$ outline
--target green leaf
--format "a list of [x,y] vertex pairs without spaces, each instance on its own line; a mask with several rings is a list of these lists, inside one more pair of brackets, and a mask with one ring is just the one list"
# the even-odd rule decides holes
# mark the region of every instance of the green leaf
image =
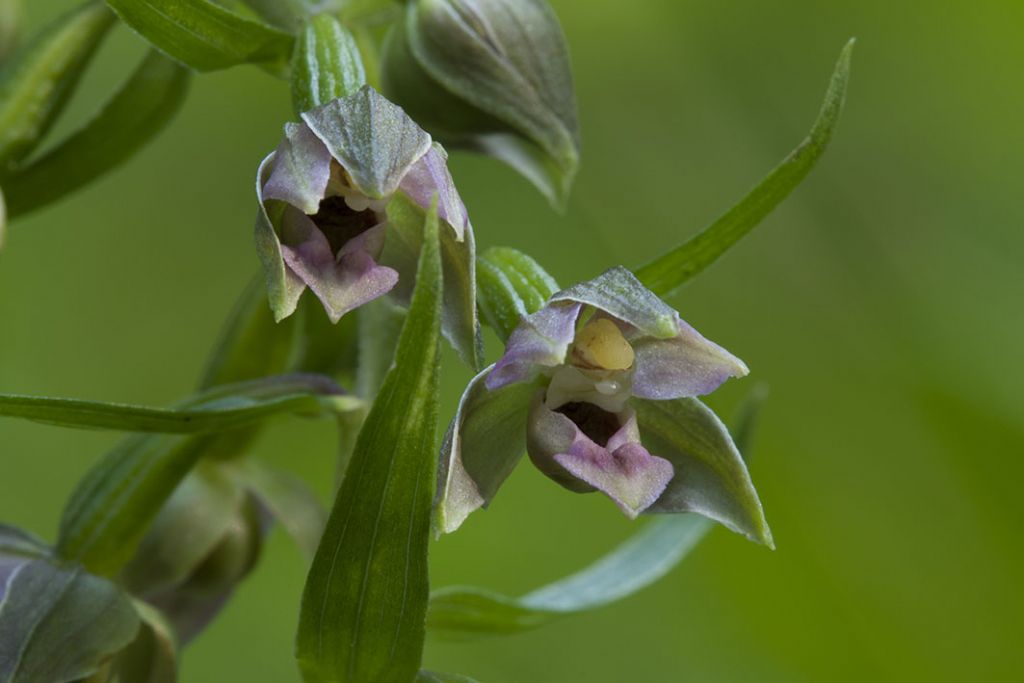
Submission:
[[286,63],[291,53],[293,39],[289,34],[236,14],[207,0],[106,0],[108,4],[125,23],[164,53],[199,71],[213,71],[247,63],[271,65]]
[[[681,514],[662,518],[648,523],[614,550],[580,572],[516,598],[474,587],[450,587],[437,590],[431,595],[428,616],[428,630],[434,636],[450,639],[469,639],[483,636],[512,634],[537,628],[563,616],[588,611],[628,597],[662,578],[682,560],[714,526],[712,520],[692,514]],[[744,405],[735,432],[743,437],[741,444],[745,452],[748,448],[759,406],[765,395],[759,388]]]
[[854,40],[850,40],[844,48],[832,75],[822,108],[807,138],[778,166],[736,205],[694,238],[636,271],[637,278],[662,298],[670,294],[713,263],[756,226],[799,185],[816,164],[829,144],[843,108],[848,82]]
[[[272,416],[287,413],[319,415],[359,409],[363,403],[354,397],[322,394],[327,388],[317,379],[293,379],[274,388],[274,394],[266,396],[229,395],[191,407],[165,409],[71,399],[0,394],[0,416],[21,418],[64,427],[100,429],[171,434],[193,434],[212,433],[251,425]],[[230,385],[239,390],[254,388],[261,394],[268,386],[267,382]]]
[[354,94],[367,82],[359,48],[353,35],[335,18],[321,13],[305,23],[297,40],[292,60],[292,94],[295,111],[300,114],[338,98]]
[[100,2],[89,2],[52,23],[7,62],[0,73],[0,176],[4,174],[29,154],[42,139],[66,104],[99,45],[114,21],[114,17]]
[[427,551],[436,462],[436,435],[442,291],[442,277],[436,206],[428,214],[416,288],[396,354],[397,363],[387,377],[362,430],[310,572],[303,595],[296,652],[305,680],[362,683],[369,681],[406,681],[414,679],[421,659],[428,592]]
[[515,249],[504,247],[494,247],[483,252],[477,262],[479,293],[478,303],[484,320],[495,330],[501,340],[505,341],[518,324],[521,318],[539,310],[555,292],[560,289],[556,282],[533,258]]
[[[201,458],[229,457],[248,444],[236,431],[207,436],[191,437],[174,437],[134,436],[124,441],[91,470],[79,484],[63,511],[57,550],[62,558],[80,561],[96,574],[115,575],[132,556],[162,506]],[[295,386],[274,377],[264,381],[224,387],[221,391],[228,392],[247,385],[250,397],[272,399],[275,391],[287,397]],[[224,397],[213,391],[203,395],[208,401],[219,401]]]
[[222,465],[239,483],[249,490],[282,526],[310,559],[314,556],[327,521],[327,512],[319,499],[302,480],[252,458],[242,458]]
[[154,52],[147,56],[127,82],[89,123],[42,157],[17,170],[5,183],[12,218],[63,198],[123,163],[157,135],[177,113],[185,99],[190,73],[182,66]]
[[0,0],[0,64],[12,53],[18,42],[21,26],[23,13],[22,0]]
[[297,325],[292,317],[276,323],[268,306],[263,278],[256,278],[246,288],[225,325],[218,342],[210,356],[200,384],[202,390],[218,385],[254,379],[285,372],[289,367],[296,343]]
[[59,567],[45,560],[33,560],[16,569],[8,580],[6,592],[0,606],[0,683],[37,683],[53,681],[73,681],[89,676],[98,670],[107,659],[131,643],[139,628],[139,619],[128,596],[112,582],[87,574],[79,567]]

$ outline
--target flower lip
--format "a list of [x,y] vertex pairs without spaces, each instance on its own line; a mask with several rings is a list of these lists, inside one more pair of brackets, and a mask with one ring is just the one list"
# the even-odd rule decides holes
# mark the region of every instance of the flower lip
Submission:
[[337,255],[349,241],[361,235],[381,222],[381,218],[373,209],[357,210],[353,209],[346,197],[339,195],[325,197],[320,203],[317,213],[310,216],[313,222],[326,237],[333,253]]

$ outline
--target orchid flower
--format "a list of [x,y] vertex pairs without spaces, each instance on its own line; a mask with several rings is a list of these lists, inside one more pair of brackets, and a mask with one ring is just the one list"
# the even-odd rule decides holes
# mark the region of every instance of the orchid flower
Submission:
[[747,375],[747,365],[729,352],[702,336],[623,267],[553,295],[543,309],[523,318],[508,340],[504,356],[470,382],[448,434],[442,454],[440,487],[436,515],[439,532],[455,531],[471,512],[488,504],[525,450],[541,472],[573,492],[602,491],[631,519],[643,512],[697,512],[770,546],[771,536],[745,465],[722,422],[695,397],[711,393],[729,378]]

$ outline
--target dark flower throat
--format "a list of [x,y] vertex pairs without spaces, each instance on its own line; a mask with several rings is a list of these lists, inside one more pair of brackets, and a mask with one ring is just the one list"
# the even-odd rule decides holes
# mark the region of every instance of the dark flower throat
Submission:
[[318,212],[311,217],[313,221],[326,237],[334,253],[337,254],[348,241],[358,236],[379,223],[377,214],[372,210],[356,211],[350,208],[342,196],[334,196],[323,199],[320,203]]
[[590,439],[600,446],[605,447],[610,439],[621,427],[618,417],[613,413],[604,410],[594,404],[583,402],[570,402],[559,407],[555,411],[566,416]]

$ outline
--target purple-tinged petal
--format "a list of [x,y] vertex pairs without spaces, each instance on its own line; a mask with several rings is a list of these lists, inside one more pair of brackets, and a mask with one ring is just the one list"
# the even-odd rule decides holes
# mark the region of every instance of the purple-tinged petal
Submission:
[[487,387],[493,390],[511,383],[527,380],[533,375],[538,366],[555,367],[563,363],[575,335],[576,322],[582,306],[576,303],[568,303],[548,306],[524,318],[510,336],[506,345],[506,351],[486,380]]
[[[306,286],[290,268],[285,265],[280,239],[274,227],[274,221],[263,199],[262,191],[275,157],[273,153],[266,157],[259,168],[256,187],[259,200],[259,206],[254,235],[258,255],[262,264],[267,284],[268,300],[276,321],[280,321],[294,313],[300,297]],[[287,207],[277,202],[270,202],[275,219],[280,220],[282,213]]]
[[568,453],[555,455],[555,460],[575,476],[601,491],[614,501],[629,518],[634,519],[658,499],[673,476],[674,471],[671,463],[657,456],[653,456],[639,443],[626,443],[613,451],[598,447],[592,442],[586,443],[582,442],[573,446]]
[[379,253],[383,244],[385,225],[377,225],[345,244],[336,260],[326,237],[307,216],[295,210],[286,210],[283,219],[282,233],[284,243],[281,248],[285,263],[321,300],[330,319],[335,323],[346,313],[367,302],[386,294],[398,283],[398,273],[390,268],[378,265],[373,255]]
[[651,455],[640,443],[635,417],[630,413],[619,416],[604,414],[617,422],[612,427],[614,431],[603,446],[592,439],[566,415],[547,409],[541,401],[536,401],[532,407],[528,429],[528,453],[533,463],[545,474],[566,488],[576,492],[602,491],[618,505],[628,517],[634,518],[659,498],[674,475],[672,464],[661,458]]
[[472,512],[488,505],[525,451],[526,422],[534,395],[542,392],[532,384],[514,384],[490,392],[483,382],[492,368],[487,368],[471,381],[462,397],[457,413],[446,435],[439,463],[438,491],[435,503],[435,527],[438,534],[449,533],[457,529]]
[[632,273],[623,267],[615,267],[593,279],[561,291],[552,296],[550,302],[577,302],[592,306],[636,328],[646,335],[663,339],[675,337],[678,333],[679,314],[652,292],[642,285]]
[[678,336],[668,339],[640,338],[632,343],[636,355],[633,388],[634,395],[642,398],[663,400],[704,395],[712,392],[729,378],[745,376],[750,371],[742,361],[718,345],[706,339],[687,323],[680,321]]
[[372,199],[381,199],[393,195],[413,165],[431,149],[432,139],[404,111],[367,85],[357,92],[347,97],[334,100],[302,115],[304,121],[348,173],[357,189]]
[[441,146],[435,143],[430,150],[413,165],[402,181],[400,187],[413,201],[425,210],[429,209],[436,194],[438,198],[438,216],[454,229],[460,242],[470,226],[467,210],[459,195],[447,165],[447,154]]
[[286,123],[285,128],[285,137],[274,154],[273,168],[262,190],[261,200],[275,199],[287,202],[307,214],[316,214],[330,179],[332,157],[324,143],[304,124]]

